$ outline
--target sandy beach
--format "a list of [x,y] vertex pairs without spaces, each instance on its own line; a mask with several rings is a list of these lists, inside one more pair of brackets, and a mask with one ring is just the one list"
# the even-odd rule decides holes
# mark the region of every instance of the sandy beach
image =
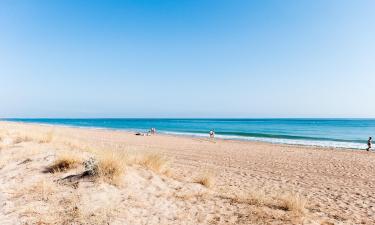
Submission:
[[[264,143],[164,135],[137,136],[130,132],[28,124],[9,122],[0,122],[0,224],[327,224],[375,224],[375,154],[364,151],[270,144]],[[89,176],[80,178],[76,176],[86,169],[83,165],[87,160],[112,153],[112,160],[124,159],[125,165],[114,182],[103,177],[99,180]],[[75,166],[63,168],[58,171],[45,171],[63,155],[75,158],[74,162]],[[72,174],[75,179],[64,179]]]

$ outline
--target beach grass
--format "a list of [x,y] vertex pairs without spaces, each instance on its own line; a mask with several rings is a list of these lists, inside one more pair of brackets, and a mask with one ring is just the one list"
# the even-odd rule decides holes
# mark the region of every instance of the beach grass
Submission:
[[160,154],[156,153],[144,153],[140,156],[140,160],[137,163],[153,171],[158,173],[162,173],[167,171],[167,167],[169,162],[168,159]]
[[81,161],[77,154],[71,152],[69,153],[60,153],[56,160],[50,165],[46,167],[45,172],[54,173],[67,171],[68,170],[77,167],[77,166]]
[[299,215],[302,215],[306,213],[307,200],[302,195],[294,193],[284,193],[279,196],[278,199],[280,202],[279,207],[284,210],[287,210]]
[[215,184],[215,180],[214,176],[210,173],[205,173],[197,177],[194,181],[194,182],[202,185],[208,188],[213,188]]
[[24,135],[18,135],[20,136],[16,136],[13,140],[13,144],[20,144],[20,143],[32,141],[32,138],[28,136]]
[[121,178],[124,173],[125,172],[127,159],[126,154],[114,151],[108,151],[102,153],[98,155],[98,162],[97,175],[102,179],[105,181],[115,185],[119,185],[121,181]]
[[39,143],[51,143],[53,139],[54,135],[53,131],[50,131],[46,132],[44,135],[43,133],[39,139]]

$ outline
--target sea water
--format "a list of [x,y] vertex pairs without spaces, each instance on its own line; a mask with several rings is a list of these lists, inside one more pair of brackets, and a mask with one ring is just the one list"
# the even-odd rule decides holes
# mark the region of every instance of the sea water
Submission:
[[168,134],[207,137],[210,130],[214,130],[217,138],[268,142],[277,143],[308,145],[314,146],[337,147],[363,149],[367,147],[366,143],[369,136],[375,136],[375,119],[126,119],[122,119],[3,119],[3,120],[34,123],[83,127],[115,129],[144,132],[153,127],[159,132]]

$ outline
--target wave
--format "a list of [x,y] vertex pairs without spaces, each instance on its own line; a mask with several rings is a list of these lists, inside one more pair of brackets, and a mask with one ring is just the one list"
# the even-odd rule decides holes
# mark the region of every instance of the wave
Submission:
[[[362,140],[354,139],[347,139],[331,138],[323,137],[301,136],[296,135],[276,134],[263,133],[243,132],[228,132],[218,131],[220,132],[215,132],[216,135],[223,136],[231,136],[231,137],[235,136],[243,138],[250,137],[255,138],[259,138],[280,139],[300,140],[319,141],[327,141],[340,142],[357,143],[362,144],[367,143]],[[200,131],[183,130],[179,131],[166,131],[169,132],[185,133],[194,134],[199,134],[199,136],[201,136],[200,134],[207,136],[208,132]]]
[[[289,135],[288,138],[276,138],[277,135],[264,135],[267,136],[273,136],[271,137],[259,137],[239,135],[235,135],[234,136],[232,132],[228,132],[232,135],[218,134],[214,136],[221,139],[234,140],[243,140],[252,141],[265,142],[279,144],[302,145],[322,147],[342,148],[351,149],[363,149],[366,147],[363,143],[355,142],[350,142],[346,140],[342,141],[323,140],[315,139],[310,140],[302,139],[291,139]],[[163,133],[173,135],[180,135],[198,137],[208,137],[208,134],[204,133],[194,132],[184,132],[164,131],[160,131]],[[286,135],[278,135],[280,136],[284,136]]]
[[292,135],[286,135],[276,134],[258,133],[238,132],[216,132],[217,134],[222,135],[241,136],[246,137],[265,138],[287,139],[298,140],[306,140],[325,141],[345,142],[365,143],[362,141],[364,140],[360,140],[352,139],[351,140],[345,139],[332,138],[320,137],[302,136]]

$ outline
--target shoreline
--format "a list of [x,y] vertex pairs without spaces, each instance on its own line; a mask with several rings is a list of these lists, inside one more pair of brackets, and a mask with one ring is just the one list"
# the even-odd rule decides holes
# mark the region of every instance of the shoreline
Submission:
[[[322,145],[317,145],[286,143],[258,140],[253,140],[237,138],[230,138],[215,137],[214,141],[215,140],[226,141],[230,141],[244,143],[260,143],[273,145],[280,146],[299,147],[304,148],[316,148],[328,150],[351,151],[364,151],[367,149],[364,143],[363,148],[345,147],[328,146]],[[5,120],[0,120],[0,122],[4,122],[24,124],[29,125],[37,125],[51,127],[75,128],[82,129],[99,130],[108,131],[123,132],[127,134],[134,134],[134,132],[145,132],[134,128],[134,131],[123,128],[109,128],[105,127],[85,126],[81,126],[58,124],[53,124],[34,122],[15,121]],[[207,133],[207,137],[191,134],[180,132],[180,134],[176,134],[179,132],[167,131],[161,131],[156,134],[166,136],[188,138],[201,140],[199,139],[209,139],[209,135]]]

